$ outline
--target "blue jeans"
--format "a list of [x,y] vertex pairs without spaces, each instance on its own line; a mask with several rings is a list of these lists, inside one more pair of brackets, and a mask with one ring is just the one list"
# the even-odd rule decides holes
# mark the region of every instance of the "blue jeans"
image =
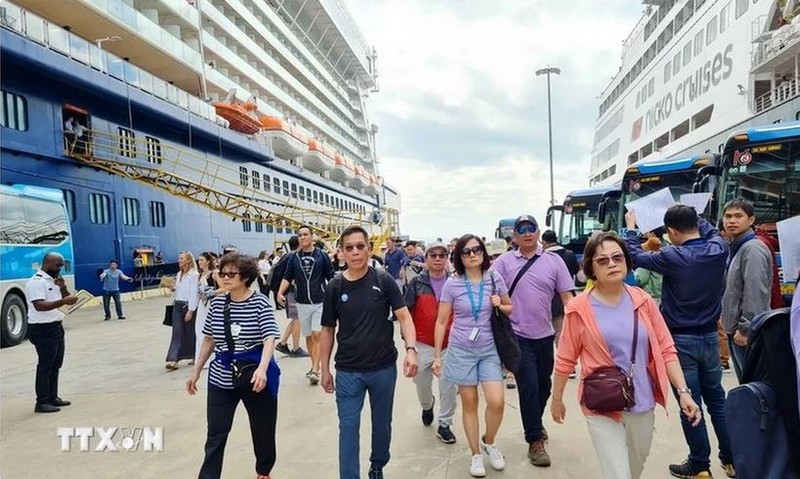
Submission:
[[542,439],[543,435],[542,416],[551,393],[551,377],[554,365],[554,336],[538,339],[529,339],[517,335],[521,351],[521,366],[515,377],[517,384],[519,399],[520,412],[523,424],[525,441],[530,444]]
[[[722,372],[719,356],[719,334],[715,331],[709,333],[693,335],[675,334],[673,338],[677,350],[680,363],[687,385],[692,391],[692,398],[701,408],[704,400],[707,412],[711,419],[720,449],[718,458],[725,464],[732,464],[732,457],[724,409],[725,401],[725,392],[721,384]],[[695,428],[682,413],[680,415],[682,428],[689,450],[688,462],[694,471],[709,470],[711,448],[709,442],[705,416]],[[673,392],[678,400],[677,391],[673,388]]]
[[120,291],[103,291],[103,305],[105,316],[105,318],[110,318],[110,304],[112,297],[115,305],[116,313],[118,318],[123,316],[122,308],[121,304]]
[[370,463],[372,468],[382,469],[390,460],[391,424],[397,372],[396,364],[380,370],[368,372],[359,372],[337,371],[336,376],[335,392],[339,422],[339,479],[360,479],[360,430],[361,414],[366,393],[369,392],[372,432]]
[[733,364],[734,371],[738,381],[741,385],[743,372],[744,371],[747,348],[737,345],[734,341],[732,335],[728,335],[727,339],[729,347],[731,359]]

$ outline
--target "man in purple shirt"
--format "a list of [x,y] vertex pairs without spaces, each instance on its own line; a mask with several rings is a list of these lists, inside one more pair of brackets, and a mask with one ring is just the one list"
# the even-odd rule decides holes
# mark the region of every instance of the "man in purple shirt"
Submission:
[[800,413],[800,281],[798,281],[793,298],[791,309],[790,323],[791,339],[797,367],[798,408],[798,412]]
[[528,457],[533,466],[548,467],[552,463],[543,445],[548,438],[542,423],[542,416],[552,388],[551,376],[554,364],[554,340],[555,332],[552,322],[552,299],[555,294],[559,294],[565,306],[573,296],[574,282],[564,262],[557,254],[544,250],[540,245],[538,224],[532,215],[523,215],[516,219],[514,227],[514,240],[519,246],[518,250],[506,252],[494,262],[492,269],[501,275],[508,287],[514,308],[511,319],[522,353],[521,367],[516,376],[525,440],[529,444]]

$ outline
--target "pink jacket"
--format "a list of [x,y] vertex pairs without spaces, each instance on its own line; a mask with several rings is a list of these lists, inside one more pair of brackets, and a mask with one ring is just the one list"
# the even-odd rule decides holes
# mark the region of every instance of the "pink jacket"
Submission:
[[[555,373],[566,377],[573,372],[579,358],[581,365],[581,377],[584,378],[600,367],[614,365],[611,355],[594,317],[589,296],[590,288],[571,300],[566,307],[564,321],[556,357]],[[650,355],[647,366],[647,370],[652,380],[654,398],[656,402],[666,408],[666,400],[669,390],[666,362],[678,361],[677,352],[672,338],[654,300],[645,292],[639,288],[625,285],[626,290],[631,296],[641,324],[647,328],[650,347]],[[608,417],[620,421],[622,417],[621,413],[603,413]],[[582,398],[583,381],[578,386],[578,399]],[[598,414],[582,406],[584,414]]]

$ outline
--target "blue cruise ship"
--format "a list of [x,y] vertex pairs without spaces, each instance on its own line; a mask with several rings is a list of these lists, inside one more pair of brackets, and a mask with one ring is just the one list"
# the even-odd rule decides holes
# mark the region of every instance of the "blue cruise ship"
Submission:
[[397,232],[400,195],[379,176],[375,146],[376,126],[370,122],[364,100],[377,89],[376,53],[364,40],[341,0],[58,0],[0,1],[1,92],[0,99],[0,182],[62,190],[74,245],[74,264],[69,265],[77,288],[100,294],[97,271],[114,258],[129,275],[137,265],[153,265],[159,251],[167,262],[175,262],[179,252],[236,250],[252,254],[278,246],[290,236],[298,224],[311,224],[322,237],[332,238],[348,224],[361,223],[376,235]]

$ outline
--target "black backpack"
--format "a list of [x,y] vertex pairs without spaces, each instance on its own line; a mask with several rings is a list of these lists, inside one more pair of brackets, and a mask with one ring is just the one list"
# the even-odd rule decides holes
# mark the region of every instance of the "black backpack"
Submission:
[[294,255],[294,252],[284,255],[272,269],[271,269],[267,279],[267,283],[269,286],[269,290],[272,291],[276,299],[275,304],[277,309],[282,309],[282,308],[277,301],[277,296],[281,282],[284,278],[288,263],[290,257]]

